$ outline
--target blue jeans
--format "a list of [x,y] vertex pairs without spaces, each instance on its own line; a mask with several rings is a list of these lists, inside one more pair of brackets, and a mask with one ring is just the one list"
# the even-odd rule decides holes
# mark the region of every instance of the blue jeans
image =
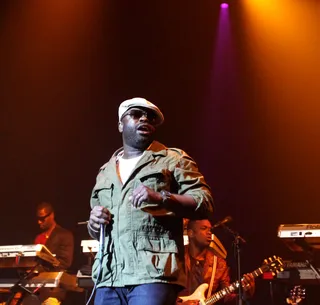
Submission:
[[161,305],[175,305],[176,300],[178,292],[181,288],[180,286],[160,283],[153,283],[149,284],[143,284],[134,286],[118,287],[103,287],[96,290],[94,305]]

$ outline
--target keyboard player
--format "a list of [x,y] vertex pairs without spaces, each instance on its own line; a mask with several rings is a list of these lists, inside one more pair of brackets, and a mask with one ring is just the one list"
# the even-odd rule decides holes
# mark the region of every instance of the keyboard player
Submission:
[[[52,204],[47,202],[41,202],[37,207],[36,211],[37,221],[41,232],[36,237],[34,241],[35,244],[44,244],[51,252],[55,254],[60,263],[59,267],[53,267],[47,271],[63,271],[69,269],[73,261],[74,241],[73,235],[71,232],[57,224],[55,220],[55,213]],[[54,305],[61,304],[67,292],[60,288],[54,288],[52,289],[40,289],[39,298],[42,304],[49,305]]]

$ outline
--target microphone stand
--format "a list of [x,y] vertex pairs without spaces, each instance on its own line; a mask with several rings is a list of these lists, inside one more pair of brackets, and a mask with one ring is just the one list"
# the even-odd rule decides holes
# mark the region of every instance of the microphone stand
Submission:
[[244,244],[246,243],[245,239],[240,236],[239,233],[231,229],[231,228],[224,224],[221,225],[221,226],[234,237],[233,246],[234,244],[235,249],[237,265],[237,277],[239,285],[238,290],[238,296],[237,303],[238,305],[242,305],[243,303],[243,298],[242,300],[243,292],[241,281],[241,264],[240,247],[241,243]]
[[314,264],[314,258],[315,254],[314,250],[306,241],[307,236],[304,236],[303,240],[302,240],[298,243],[301,248],[306,255],[307,259],[306,257],[305,261],[307,264],[308,268],[312,270],[314,274],[316,279],[320,282],[320,273],[318,269]]

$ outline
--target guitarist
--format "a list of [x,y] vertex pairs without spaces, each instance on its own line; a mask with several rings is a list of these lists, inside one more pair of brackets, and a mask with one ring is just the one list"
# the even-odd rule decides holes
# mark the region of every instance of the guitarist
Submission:
[[[199,285],[206,283],[210,285],[206,293],[205,299],[209,297],[219,289],[229,286],[230,282],[229,270],[225,259],[219,256],[216,252],[210,245],[212,237],[212,227],[209,220],[190,220],[187,225],[187,231],[189,244],[185,246],[185,266],[187,278],[187,287],[178,295],[183,296],[187,296],[193,293]],[[244,289],[244,299],[252,298],[255,288],[255,284],[253,276],[248,273],[245,277],[246,283]],[[198,304],[198,300],[192,301],[191,300],[183,302],[178,297],[177,304],[189,305],[192,304]],[[236,294],[232,294],[224,298],[225,302],[235,301],[236,298]],[[208,291],[212,291],[211,292],[210,295],[208,295]]]

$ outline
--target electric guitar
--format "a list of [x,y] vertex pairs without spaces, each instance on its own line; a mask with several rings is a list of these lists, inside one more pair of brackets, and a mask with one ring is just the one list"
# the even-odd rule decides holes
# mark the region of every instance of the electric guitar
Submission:
[[[186,296],[180,296],[179,298],[183,300],[183,302],[190,300],[199,300],[199,305],[210,305],[215,303],[222,299],[226,296],[231,294],[236,291],[239,287],[239,281],[237,281],[215,293],[209,298],[205,299],[205,293],[209,285],[206,283],[200,285],[195,291],[192,295]],[[264,264],[259,268],[250,273],[255,278],[259,276],[265,272],[270,271],[276,273],[283,270],[283,262],[281,258],[276,256],[274,256],[264,260]],[[243,279],[242,277],[241,283]],[[243,287],[243,282],[242,285]]]
[[299,285],[295,286],[294,287],[290,292],[290,297],[286,299],[287,304],[297,305],[299,303],[305,298],[305,288],[303,288]]

